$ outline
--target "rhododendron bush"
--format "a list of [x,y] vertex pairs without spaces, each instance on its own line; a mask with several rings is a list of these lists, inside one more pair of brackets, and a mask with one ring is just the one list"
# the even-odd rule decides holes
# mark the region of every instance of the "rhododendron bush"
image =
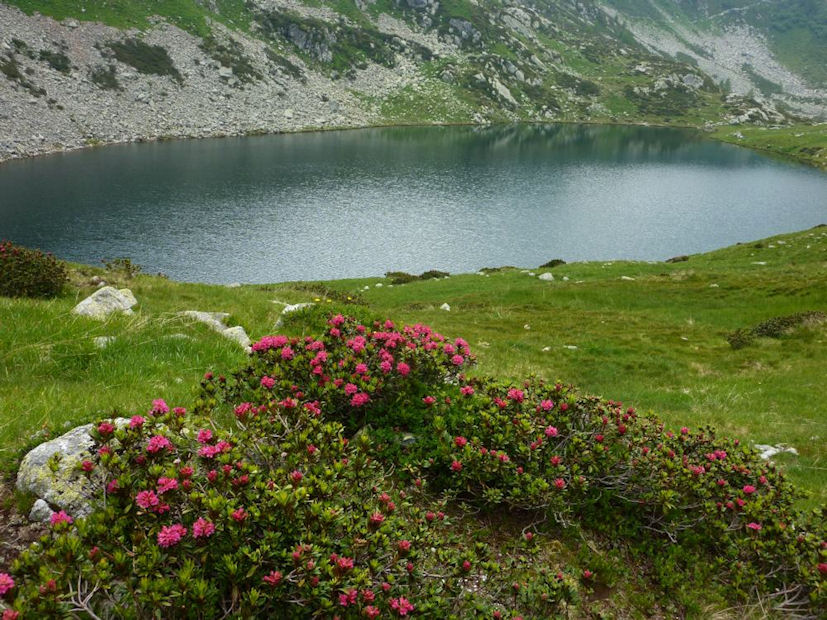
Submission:
[[[97,456],[80,467],[106,484],[97,512],[85,519],[55,518],[49,535],[21,556],[4,583],[0,599],[24,618],[76,613],[105,617],[221,617],[225,616],[378,618],[410,617],[550,617],[562,612],[595,577],[591,566],[536,565],[530,553],[516,552],[505,561],[489,547],[464,540],[452,521],[465,507],[507,509],[536,515],[557,527],[579,527],[633,542],[640,549],[672,563],[706,562],[734,598],[760,597],[779,608],[813,612],[825,604],[825,525],[821,515],[805,519],[793,512],[794,491],[778,471],[735,440],[719,438],[709,429],[667,430],[657,419],[616,403],[578,394],[571,387],[534,380],[514,385],[466,375],[474,359],[465,340],[446,338],[421,324],[397,329],[390,321],[366,327],[337,314],[319,338],[266,337],[254,344],[250,364],[229,377],[206,375],[192,412],[159,401],[121,429],[105,419],[96,426]],[[527,530],[513,543],[522,550],[543,545],[543,536]]]

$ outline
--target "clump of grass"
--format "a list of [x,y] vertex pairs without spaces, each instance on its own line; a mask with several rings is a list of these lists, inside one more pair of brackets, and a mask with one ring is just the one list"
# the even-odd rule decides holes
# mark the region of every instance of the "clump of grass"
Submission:
[[161,46],[148,44],[139,39],[132,39],[110,43],[109,47],[117,60],[131,66],[141,73],[170,77],[179,83],[183,83],[183,78],[175,66],[166,49]]
[[827,314],[819,311],[806,311],[783,316],[774,317],[763,322],[751,329],[737,329],[726,337],[733,349],[739,349],[749,345],[758,337],[773,338],[779,338],[789,333],[797,327],[823,323],[827,318]]

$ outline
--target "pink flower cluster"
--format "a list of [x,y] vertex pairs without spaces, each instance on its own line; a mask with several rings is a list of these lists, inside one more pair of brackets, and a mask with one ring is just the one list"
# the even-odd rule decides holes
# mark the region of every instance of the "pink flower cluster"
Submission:
[[182,524],[175,524],[168,526],[163,526],[157,535],[157,541],[160,546],[166,548],[176,545],[187,533],[187,529]]

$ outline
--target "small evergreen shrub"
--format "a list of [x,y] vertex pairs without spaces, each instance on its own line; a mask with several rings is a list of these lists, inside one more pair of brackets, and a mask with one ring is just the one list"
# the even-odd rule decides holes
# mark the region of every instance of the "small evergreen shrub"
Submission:
[[0,295],[8,297],[53,297],[59,294],[69,279],[65,265],[50,254],[16,245],[8,241],[1,241],[0,246]]
[[109,47],[117,60],[131,66],[139,72],[145,74],[151,74],[170,77],[179,83],[183,83],[183,78],[170,57],[166,48],[156,45],[150,45],[139,39],[134,38],[110,43]]
[[47,63],[52,69],[68,75],[71,71],[71,63],[69,59],[63,51],[56,51],[45,49],[39,51],[39,59]]
[[566,261],[562,259],[553,259],[539,266],[540,269],[553,268],[557,266],[566,264]]
[[501,551],[460,536],[451,519],[465,508],[532,514],[535,524],[548,520],[597,532],[644,555],[664,588],[679,589],[692,567],[702,567],[736,600],[760,599],[777,610],[814,615],[825,606],[825,514],[804,517],[793,512],[794,491],[774,465],[758,458],[755,451],[705,429],[670,431],[654,416],[556,384],[531,379],[517,384],[464,375],[475,360],[464,339],[449,339],[422,324],[398,329],[390,320],[366,325],[336,314],[319,337],[266,336],[253,345],[249,363],[229,377],[206,374],[192,412],[158,401],[119,430],[109,419],[99,422],[91,433],[97,444],[96,456],[79,467],[104,488],[97,511],[84,520],[57,512],[49,534],[18,558],[10,575],[0,574],[1,597],[24,618],[78,614],[93,617],[442,617],[547,618],[567,614],[599,570],[610,584],[619,573],[618,563],[580,554],[588,566],[538,564],[534,531],[524,532],[519,543]]
[[90,77],[93,83],[105,90],[121,90],[121,86],[117,78],[116,69],[114,65],[102,66],[104,65],[98,65],[91,70]]
[[827,314],[817,311],[807,311],[788,315],[780,316],[769,319],[750,329],[738,329],[726,336],[727,340],[733,349],[741,349],[752,343],[757,337],[774,338],[779,338],[800,326],[810,324],[819,324],[827,320]]

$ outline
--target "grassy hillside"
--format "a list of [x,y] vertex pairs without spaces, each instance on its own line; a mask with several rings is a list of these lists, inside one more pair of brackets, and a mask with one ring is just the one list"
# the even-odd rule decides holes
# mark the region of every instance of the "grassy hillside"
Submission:
[[[175,316],[177,311],[191,309],[231,312],[230,325],[243,325],[254,340],[272,332],[283,302],[315,301],[320,308],[293,314],[283,331],[294,334],[318,331],[327,310],[405,322],[424,322],[447,334],[465,337],[480,359],[477,372],[518,379],[530,374],[574,384],[582,390],[656,412],[674,427],[712,425],[754,443],[792,445],[800,454],[776,456],[793,480],[813,494],[804,504],[814,506],[827,502],[824,443],[827,432],[827,405],[820,396],[827,363],[824,353],[827,325],[805,324],[775,338],[760,338],[737,351],[728,344],[727,335],[740,328],[750,329],[771,318],[806,311],[827,311],[827,228],[819,228],[697,255],[676,263],[609,262],[562,265],[553,268],[554,282],[542,281],[517,268],[507,268],[392,286],[388,278],[233,288],[179,283],[142,274],[131,280],[93,268],[78,267],[73,278],[81,285],[94,273],[132,289],[140,303],[138,314],[101,323],[69,314],[75,303],[94,289],[88,283],[53,301],[0,300],[0,442],[4,470],[11,474],[20,451],[46,435],[116,410],[127,414],[142,411],[154,397],[186,404],[205,371],[230,372],[246,358],[240,348],[205,327]],[[95,336],[115,336],[114,343],[102,350],[93,346]]]
[[822,169],[827,169],[827,124],[818,125],[795,125],[787,127],[719,127],[710,135],[716,139],[806,163]]

